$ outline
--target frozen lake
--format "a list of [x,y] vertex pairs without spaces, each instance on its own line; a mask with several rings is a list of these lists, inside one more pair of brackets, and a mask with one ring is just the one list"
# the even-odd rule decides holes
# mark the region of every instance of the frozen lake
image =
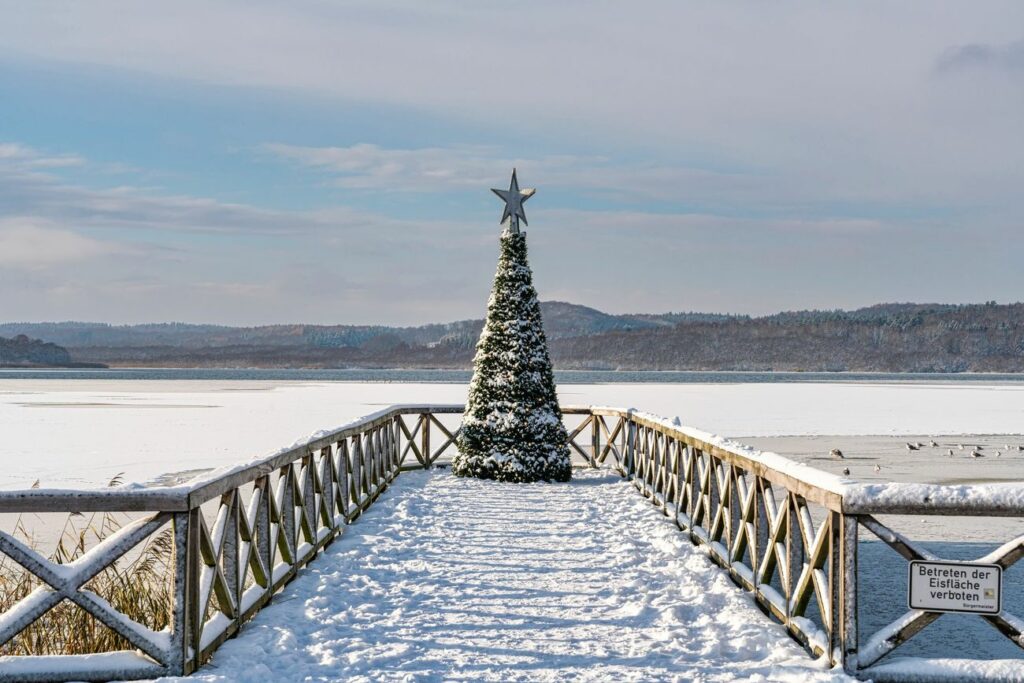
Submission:
[[[465,398],[466,384],[374,382],[323,382],[279,380],[128,380],[0,378],[0,464],[0,488],[25,488],[38,479],[45,486],[101,486],[121,472],[127,481],[148,481],[165,474],[212,468],[262,456],[310,435],[395,403],[461,403]],[[683,423],[730,437],[772,437],[843,436],[841,440],[821,438],[809,448],[805,439],[777,439],[753,444],[812,461],[834,444],[856,454],[859,434],[892,437],[881,445],[872,441],[870,457],[905,456],[898,435],[932,435],[952,444],[958,435],[985,435],[991,445],[1012,440],[1024,427],[1024,382],[954,382],[684,383],[560,384],[561,403],[632,407],[680,419]],[[1024,467],[1024,455],[1014,454],[1003,460],[987,459],[985,474],[979,474],[979,463],[957,458],[942,460],[945,479],[984,478],[998,471],[996,479],[1018,478],[1016,463]],[[883,470],[883,477],[924,480],[935,474],[926,467],[908,467],[905,457],[900,466]],[[862,473],[853,473],[858,478],[871,478],[865,459]]]
[[[302,381],[291,379],[116,379],[0,377],[1,488],[23,488],[38,480],[45,486],[101,486],[121,472],[128,481],[151,481],[167,474],[209,469],[265,455],[311,435],[396,403],[461,403],[467,390],[464,383]],[[1004,448],[1024,443],[1024,383],[1007,381],[722,382],[711,382],[609,383],[562,383],[558,389],[562,403],[632,407],[667,416],[679,416],[682,422],[836,472],[848,466],[854,479],[961,483],[1024,479],[1024,452]],[[1024,531],[1024,519],[910,517],[882,520],[942,557],[974,559]],[[899,616],[904,604],[906,562],[862,531],[862,576],[884,600],[862,614],[865,633]],[[930,638],[913,641],[902,653],[936,657],[935,643],[959,641],[972,651],[992,657],[1017,657],[1019,652],[976,619],[950,615],[929,628]],[[1023,563],[1006,572],[1006,608],[1019,613],[1024,599]],[[910,452],[904,443],[933,439],[942,445]],[[984,445],[985,458],[974,459],[956,445]],[[847,458],[840,461],[827,457],[830,448],[841,447]]]

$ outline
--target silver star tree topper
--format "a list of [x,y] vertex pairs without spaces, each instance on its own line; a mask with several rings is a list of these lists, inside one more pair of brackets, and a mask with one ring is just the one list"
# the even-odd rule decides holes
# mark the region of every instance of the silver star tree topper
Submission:
[[505,208],[500,223],[504,224],[506,218],[510,220],[509,231],[514,234],[519,234],[519,219],[522,219],[523,223],[528,226],[528,224],[523,207],[524,202],[534,195],[537,190],[530,188],[520,190],[517,179],[516,171],[514,167],[508,191],[491,188],[495,194],[505,202]]

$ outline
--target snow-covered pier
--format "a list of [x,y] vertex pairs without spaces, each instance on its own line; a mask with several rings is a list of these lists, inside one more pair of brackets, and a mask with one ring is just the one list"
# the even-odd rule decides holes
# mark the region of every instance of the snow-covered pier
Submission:
[[[880,515],[1024,517],[1024,487],[1015,484],[948,486],[860,484],[654,416],[620,408],[572,407],[564,409],[577,464],[597,470],[568,485],[532,485],[514,489],[522,504],[499,500],[480,482],[435,475],[409,477],[379,515],[403,515],[409,526],[400,533],[371,514],[365,522],[375,529],[354,543],[381,562],[413,565],[442,559],[450,574],[419,577],[437,589],[472,580],[475,612],[509,649],[488,653],[491,668],[464,671],[467,678],[514,678],[515,667],[556,678],[584,676],[588,666],[609,666],[626,678],[700,671],[701,657],[679,654],[702,637],[750,643],[750,632],[768,634],[748,650],[703,657],[708,673],[721,669],[732,655],[738,671],[768,676],[772,666],[794,666],[770,634],[780,625],[836,678],[846,674],[877,680],[1021,679],[1023,660],[989,660],[958,649],[955,659],[898,658],[893,652],[943,614],[913,609],[874,633],[860,633],[858,616],[871,608],[857,558],[860,537],[875,537],[908,561],[937,559],[880,519]],[[219,470],[187,484],[160,488],[129,486],[100,491],[34,490],[0,492],[0,512],[130,511],[137,519],[69,565],[54,564],[11,534],[0,532],[0,553],[38,578],[36,589],[0,615],[0,647],[15,641],[23,630],[67,599],[122,637],[131,649],[85,655],[0,657],[1,680],[101,680],[186,675],[202,668],[228,638],[243,632],[225,653],[225,666],[236,666],[255,651],[244,626],[311,562],[332,579],[313,585],[321,621],[356,619],[343,602],[357,592],[339,568],[348,546],[327,549],[338,537],[361,534],[355,522],[405,470],[433,468],[451,456],[462,406],[395,406],[253,462]],[[158,632],[128,617],[87,587],[91,578],[168,525],[174,537],[169,627]],[[686,586],[716,595],[707,610],[743,610],[718,593],[710,577],[726,576],[772,619],[748,609],[738,621],[711,614],[715,628],[682,624],[671,609],[658,611],[655,623],[622,616],[645,601],[665,606],[684,597],[653,574],[636,575],[640,542],[661,546],[660,566],[678,582],[686,572],[699,572]],[[448,666],[466,665],[466,652],[483,653],[472,631],[430,621],[427,611],[405,603],[421,645],[372,653],[360,661],[369,668],[375,660],[392,672],[453,674],[454,669],[429,669],[449,656]],[[620,496],[624,478],[671,521],[627,511],[617,519],[606,496]],[[978,618],[1021,647],[1024,621],[1004,609]],[[977,560],[1007,569],[1024,556],[1024,536]],[[316,646],[342,677],[372,676],[371,670],[345,669],[337,661],[350,651],[334,640]],[[695,563],[675,544],[676,561],[665,555],[665,528],[676,538],[689,539],[713,561]],[[574,498],[592,536],[558,540],[559,526],[571,523]],[[607,557],[606,573],[588,580],[596,566],[571,553],[576,541]],[[540,508],[534,521],[523,520],[535,542],[516,538],[510,519],[521,517],[531,500]],[[586,622],[607,623],[607,646],[568,646],[564,641],[599,638]],[[416,507],[432,495],[452,500],[436,504],[444,519],[425,520]],[[632,602],[616,585],[643,587],[637,580],[664,589]],[[639,652],[630,639],[654,654],[647,674],[637,674]],[[501,592],[481,579],[523,571]],[[394,602],[393,591],[417,592],[414,585],[378,586],[381,600]],[[425,600],[435,619],[443,618],[443,591]],[[271,624],[287,603],[258,617],[260,630]],[[427,629],[445,630],[444,643],[426,646]],[[228,670],[202,669],[203,676],[234,678]],[[750,653],[774,647],[784,653],[773,659]],[[504,548],[510,554],[508,567],[493,566]],[[359,634],[340,629],[338,639],[350,635],[357,650]],[[621,548],[609,527],[621,522]],[[488,617],[483,606],[507,603]],[[376,623],[373,637],[391,643]],[[412,535],[422,534],[421,558]],[[401,571],[377,575],[400,581]],[[562,618],[550,610],[559,604],[566,612]],[[439,542],[445,524],[452,536]],[[606,599],[605,610],[589,602]],[[416,643],[416,632],[402,638]]]

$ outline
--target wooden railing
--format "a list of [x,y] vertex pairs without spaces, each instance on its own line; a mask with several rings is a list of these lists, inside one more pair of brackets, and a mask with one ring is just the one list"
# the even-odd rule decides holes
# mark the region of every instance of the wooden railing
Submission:
[[[453,453],[462,406],[394,406],[269,457],[216,472],[197,481],[175,487],[100,491],[33,490],[0,492],[0,512],[126,512],[138,517],[71,564],[56,565],[10,533],[0,532],[0,551],[38,579],[39,586],[0,617],[0,647],[64,600],[72,601],[136,649],[88,655],[0,657],[0,680],[98,680],[147,678],[191,673],[209,659],[213,652],[379,497],[403,470],[431,467]],[[991,489],[890,484],[883,487],[861,486],[771,454],[762,454],[650,415],[615,408],[565,407],[573,454],[588,466],[614,468],[657,506],[769,614],[812,653],[859,676],[896,680],[901,675],[875,663],[942,615],[911,611],[860,643],[858,636],[858,532],[863,527],[909,560],[931,556],[876,519],[879,514],[1024,516],[1024,495],[991,496]],[[169,524],[174,540],[169,628],[158,633],[129,618],[86,587],[90,579]],[[1020,647],[1024,622],[1006,611],[984,619]],[[1024,537],[1018,537],[984,559],[1008,568],[1024,555]],[[978,676],[989,671],[979,662]]]
[[[572,431],[574,452],[595,467],[612,465],[667,516],[744,590],[814,656],[823,657],[854,675],[875,680],[1024,680],[1024,660],[988,661],[970,658],[972,653],[954,650],[955,655],[931,660],[912,658],[893,664],[878,665],[879,661],[944,615],[912,609],[860,642],[858,631],[858,535],[862,527],[908,561],[937,558],[878,520],[878,515],[1024,517],[1024,485],[940,486],[913,484],[860,485],[772,454],[759,453],[737,444],[642,413],[612,408],[566,408],[564,413],[583,417]],[[1004,609],[1001,614],[980,616],[1017,647],[1024,648],[1024,621]],[[1024,536],[1018,536],[976,562],[1000,565],[1005,570],[1024,557]]]
[[[124,680],[190,673],[207,661],[218,646],[233,634],[382,494],[403,469],[429,467],[453,448],[457,428],[446,426],[441,418],[461,414],[462,406],[396,406],[254,463],[222,470],[186,486],[137,490],[81,491],[39,490],[0,492],[0,512],[116,512],[145,513],[68,565],[55,565],[12,534],[0,531],[0,551],[40,580],[35,590],[0,616],[0,647],[64,600],[72,601],[138,650],[64,656],[0,656],[0,680]],[[174,549],[170,575],[172,602],[169,629],[157,633],[114,609],[106,600],[85,588],[86,582],[168,524],[173,529]]]

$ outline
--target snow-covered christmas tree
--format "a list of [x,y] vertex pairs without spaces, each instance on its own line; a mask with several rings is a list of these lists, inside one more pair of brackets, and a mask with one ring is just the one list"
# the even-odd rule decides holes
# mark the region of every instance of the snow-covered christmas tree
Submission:
[[506,203],[502,219],[501,252],[488,306],[486,321],[476,348],[474,371],[452,468],[455,474],[511,482],[530,482],[543,480],[568,481],[571,476],[570,454],[557,396],[538,300],[527,259],[526,234],[519,231],[519,219],[527,224],[522,205],[535,191],[519,189],[514,169],[509,191],[494,190]]

